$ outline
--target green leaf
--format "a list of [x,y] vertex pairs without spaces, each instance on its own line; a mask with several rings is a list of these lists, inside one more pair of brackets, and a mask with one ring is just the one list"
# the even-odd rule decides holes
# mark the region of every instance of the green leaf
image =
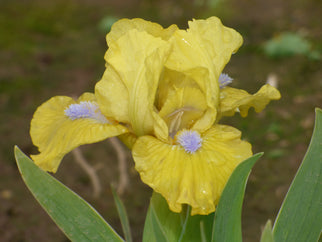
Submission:
[[[155,241],[178,241],[181,232],[184,219],[184,213],[174,213],[169,210],[167,202],[163,198],[160,194],[154,192],[151,199],[146,221],[144,231],[143,237],[143,241],[148,242],[150,241],[151,237],[153,237]],[[146,233],[149,235],[147,237]]]
[[237,242],[242,241],[241,222],[241,214],[242,206],[246,184],[248,177],[253,166],[257,160],[261,157],[263,153],[260,153],[253,156],[239,164],[230,177],[224,189],[218,204],[215,214],[215,221],[213,227],[212,237],[212,241],[217,242],[228,241],[232,241]]
[[318,241],[322,226],[322,188],[321,184],[322,178],[321,174],[322,168],[322,113],[321,109],[316,109],[316,117],[315,126],[309,148],[285,198],[275,222],[273,230],[275,241],[291,242],[296,241]]
[[152,196],[145,224],[143,237],[143,241],[147,242],[160,241],[166,241],[170,242],[175,241],[208,241],[211,237],[211,232],[214,214],[212,214],[205,216],[198,215],[190,216],[190,207],[186,206],[182,209],[184,210],[180,213],[175,213],[169,210],[168,205],[165,199],[158,193],[154,192]]
[[125,237],[125,241],[130,242],[132,242],[132,239],[130,227],[128,218],[124,205],[119,197],[116,192],[114,188],[112,186],[112,192],[117,209],[120,217],[121,223]]
[[274,242],[274,236],[273,238],[272,227],[271,222],[272,221],[268,220],[262,233],[260,242]]
[[281,34],[265,43],[264,48],[265,54],[269,56],[274,58],[285,57],[296,55],[309,55],[311,48],[311,43],[298,34],[296,33],[287,32]]
[[160,227],[156,224],[156,219],[154,213],[153,209],[152,211],[152,207],[150,204],[148,211],[145,222],[143,234],[143,242],[152,242],[163,241],[167,241],[164,237],[162,232],[158,228]]
[[199,215],[189,216],[187,222],[186,230],[182,241],[209,241],[211,240],[212,228],[214,220],[215,213],[212,213],[208,215]]
[[94,208],[76,194],[47,173],[42,170],[31,161],[16,145],[15,150],[15,156],[18,167],[22,177],[25,183],[33,195],[54,221],[71,241],[123,241],[122,239],[104,219],[96,212]]
[[116,21],[120,20],[119,19],[113,16],[106,15],[108,16],[104,16],[100,21],[98,25],[99,30],[100,30],[105,33],[108,33],[111,29],[112,26]]

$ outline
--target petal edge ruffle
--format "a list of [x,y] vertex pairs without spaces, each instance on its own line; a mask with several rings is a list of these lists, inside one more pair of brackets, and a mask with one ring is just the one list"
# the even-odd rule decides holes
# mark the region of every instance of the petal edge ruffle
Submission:
[[203,142],[201,148],[192,154],[187,154],[180,145],[172,145],[162,142],[151,136],[147,136],[139,137],[134,146],[132,151],[136,169],[140,174],[142,181],[164,196],[168,203],[171,210],[175,212],[180,212],[182,208],[182,204],[189,204],[192,208],[191,215],[200,214],[205,215],[214,212],[222,191],[230,175],[237,165],[244,160],[252,155],[251,146],[248,142],[240,140],[241,132],[232,127],[223,125],[215,125],[202,135]]
[[277,100],[281,98],[280,92],[275,88],[267,84],[262,86],[258,92],[252,95],[247,92],[243,90],[229,87],[225,87],[221,92],[220,109],[222,116],[232,116],[239,111],[242,117],[246,117],[248,113],[249,107],[254,107],[255,111],[258,112],[262,111],[268,103],[272,100]]
[[165,29],[160,25],[159,24],[144,20],[144,19],[137,18],[131,19],[124,18],[119,20],[115,23],[113,25],[110,32],[107,34],[106,39],[108,45],[113,42],[118,40],[118,39],[129,31],[133,29],[135,29],[141,32],[145,32],[155,37],[159,37],[163,39],[164,40],[168,40],[172,35],[178,28],[175,24],[172,25]]

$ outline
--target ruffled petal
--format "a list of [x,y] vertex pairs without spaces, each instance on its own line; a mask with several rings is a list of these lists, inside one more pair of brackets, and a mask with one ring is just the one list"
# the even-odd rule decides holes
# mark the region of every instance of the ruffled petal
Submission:
[[196,121],[193,128],[202,132],[211,127],[215,121],[219,102],[219,86],[218,79],[224,67],[229,60],[232,53],[236,52],[239,47],[242,43],[242,37],[234,30],[223,26],[220,20],[214,16],[205,20],[194,20],[189,22],[189,29],[186,31],[178,29],[170,40],[173,44],[173,49],[166,63],[168,69],[182,73],[196,82],[203,93],[205,94],[208,108],[203,117]]
[[200,43],[207,52],[208,57],[212,63],[218,78],[223,69],[230,59],[231,55],[236,52],[243,42],[242,36],[238,32],[231,28],[225,27],[221,22],[219,18],[215,17],[211,17],[205,20],[197,20],[189,21],[189,27],[188,32],[197,37]]
[[[175,32],[174,36],[171,40],[173,43],[173,49],[166,63],[166,68],[174,72],[182,73],[184,79],[187,80],[195,82],[200,90],[204,93],[206,100],[208,109],[214,110],[217,108],[219,100],[219,85],[217,81],[220,75],[214,72],[213,64],[208,54],[206,49],[204,49],[198,37],[184,30],[179,30]],[[210,122],[205,126],[198,125],[198,120],[196,124],[196,129],[200,130],[201,132],[209,128],[216,119],[216,112],[213,112]],[[166,73],[163,78],[167,78]],[[175,82],[178,80],[172,80]]]
[[232,116],[239,111],[242,117],[246,117],[248,113],[249,107],[254,107],[255,111],[258,112],[262,111],[268,103],[272,100],[277,100],[281,98],[280,92],[275,88],[267,84],[262,86],[258,92],[252,95],[245,91],[244,90],[227,87],[223,88],[220,95],[221,96],[220,103],[221,116]]
[[144,136],[137,139],[132,151],[136,169],[140,174],[142,181],[164,196],[168,203],[171,210],[175,212],[180,212],[182,208],[182,204],[189,204],[192,208],[191,215],[200,214],[204,215],[215,211],[215,207],[218,202],[223,189],[229,177],[237,165],[244,160],[252,155],[251,146],[248,142],[240,140],[241,132],[232,127],[223,125],[216,125],[201,135],[201,147],[196,147],[195,152],[187,152],[180,144],[176,145],[171,145],[163,142],[151,136]]
[[110,45],[110,43],[117,41],[118,39],[129,31],[133,29],[135,29],[139,31],[140,32],[146,32],[151,35],[155,37],[159,37],[163,39],[164,40],[168,40],[172,35],[178,28],[176,25],[172,25],[165,29],[160,25],[159,24],[144,20],[139,18],[129,19],[124,18],[120,20],[113,24],[113,25],[110,32],[106,35],[107,44]]
[[36,111],[31,122],[30,134],[33,142],[39,149],[40,154],[31,156],[35,163],[44,170],[52,172],[56,172],[59,165],[64,155],[73,149],[83,144],[95,143],[110,137],[119,135],[128,132],[124,126],[120,125],[113,121],[107,120],[99,111],[94,94],[85,93],[76,101],[69,97],[63,96],[56,96],[41,105]]
[[[154,106],[154,101],[159,80],[165,61],[169,54],[170,48],[170,44],[160,38],[157,38],[145,32],[139,32],[136,28],[128,31],[116,40],[111,42],[105,56],[106,62],[112,68],[107,68],[102,81],[98,85],[96,90],[99,100],[100,106],[109,106],[113,104],[118,97],[111,97],[114,95],[120,95],[125,98],[121,106],[127,106],[126,111],[120,109],[119,113],[112,117],[122,117],[122,120],[125,120],[125,112],[128,112],[127,118],[135,135],[140,136],[150,134],[154,134],[161,139],[166,140],[168,136],[168,131],[165,122],[158,116]],[[126,92],[124,94],[108,92],[104,90],[113,90],[114,85]],[[117,78],[106,79],[109,77],[117,74]],[[113,70],[117,73],[112,74],[108,73]],[[121,81],[123,84],[114,84]],[[118,111],[114,109],[115,113]]]

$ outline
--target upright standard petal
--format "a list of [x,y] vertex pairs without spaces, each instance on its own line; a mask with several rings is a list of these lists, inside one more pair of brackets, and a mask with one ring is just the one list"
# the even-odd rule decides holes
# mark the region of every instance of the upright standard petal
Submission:
[[262,86],[258,92],[252,95],[245,91],[244,90],[227,87],[223,88],[220,95],[221,96],[220,103],[220,112],[221,116],[233,116],[236,112],[240,112],[242,117],[246,117],[248,113],[249,107],[254,107],[255,111],[258,112],[262,111],[268,103],[272,100],[277,100],[281,98],[280,92],[275,88],[267,84]]
[[129,94],[127,88],[116,71],[112,66],[108,65],[100,81],[96,84],[95,89],[95,95],[101,111],[104,115],[108,117],[112,117],[120,122],[125,123],[130,123],[129,112]]
[[189,28],[187,31],[181,30],[176,31],[170,41],[172,41],[174,46],[170,56],[166,63],[166,67],[171,70],[174,70],[183,73],[187,76],[195,81],[206,97],[208,108],[203,117],[200,118],[195,124],[193,128],[203,132],[212,126],[216,119],[216,110],[219,104],[219,85],[218,81],[220,74],[230,58],[232,53],[236,52],[242,43],[242,37],[234,30],[223,26],[220,20],[214,16],[206,20],[194,20],[189,22]]
[[[134,133],[138,136],[153,134],[159,138],[165,140],[168,138],[168,132],[166,124],[157,114],[154,104],[157,87],[164,64],[169,54],[170,48],[169,43],[159,38],[157,38],[145,32],[140,32],[136,29],[132,29],[127,32],[116,40],[111,42],[105,56],[106,61],[115,71],[119,77],[119,79],[123,84],[127,93],[122,95],[129,96],[127,101],[128,119]],[[109,85],[113,86],[116,78],[112,82],[106,81],[105,82],[105,88],[96,88],[96,92],[98,92],[100,96],[104,96],[105,99],[109,99],[111,95],[121,95],[118,93],[105,93],[104,90],[110,88],[106,87]],[[100,106],[105,106],[104,99],[99,98]],[[119,111],[124,113],[124,109]],[[109,102],[113,103],[114,101]]]
[[[204,49],[197,36],[183,30],[177,30],[171,40],[174,47],[165,65],[165,67],[173,72],[183,73],[182,74],[185,80],[191,80],[195,82],[200,90],[204,93],[208,107],[207,114],[209,121],[206,125],[198,125],[198,121],[195,128],[202,132],[211,127],[216,118],[216,110],[219,100],[219,84],[215,81],[220,77],[214,71],[213,64],[207,52],[208,50]],[[163,78],[168,78],[165,74]]]
[[189,21],[189,27],[188,32],[195,36],[199,39],[200,43],[207,52],[209,57],[213,64],[216,74],[219,76],[225,66],[229,62],[231,55],[237,52],[238,48],[242,45],[243,41],[242,36],[238,32],[231,28],[224,26],[221,22],[219,18],[215,17],[211,17],[205,20],[197,20]]
[[151,136],[147,136],[139,137],[134,146],[132,151],[136,169],[140,174],[142,181],[164,196],[168,203],[171,210],[175,212],[181,212],[183,204],[189,204],[192,208],[191,215],[198,214],[204,215],[214,212],[224,187],[229,177],[237,165],[244,160],[252,155],[251,146],[249,143],[240,139],[241,135],[240,131],[229,126],[221,125],[215,125],[204,133],[200,135],[194,131],[189,131],[185,134],[179,133],[176,138],[177,138],[176,144],[172,145],[163,142]]
[[120,20],[113,24],[113,25],[110,32],[106,35],[107,44],[110,45],[110,43],[114,42],[129,31],[133,29],[135,29],[139,31],[140,32],[145,32],[155,37],[159,37],[163,39],[164,40],[168,40],[172,35],[178,28],[176,25],[172,25],[165,29],[160,25],[159,24],[144,20],[139,18],[129,19],[124,18]]
[[119,135],[127,132],[127,129],[113,121],[107,119],[100,111],[96,102],[94,94],[89,93],[85,93],[76,101],[69,97],[63,96],[56,96],[44,103],[37,109],[31,122],[30,134],[33,142],[39,149],[40,154],[31,156],[35,163],[44,170],[52,172],[56,171],[64,155],[73,149],[83,144],[95,143],[110,137]]

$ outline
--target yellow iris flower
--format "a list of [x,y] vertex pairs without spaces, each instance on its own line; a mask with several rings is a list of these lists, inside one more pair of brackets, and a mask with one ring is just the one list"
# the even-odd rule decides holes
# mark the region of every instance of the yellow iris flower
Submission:
[[232,55],[242,45],[242,37],[235,30],[225,27],[218,18],[212,17],[205,20],[190,20],[188,30],[181,30],[175,24],[165,29],[158,24],[139,19],[122,19],[115,23],[106,38],[109,47],[105,55],[106,69],[101,80],[96,85],[94,94],[85,93],[76,101],[67,97],[54,97],[38,108],[31,123],[31,136],[35,145],[39,147],[40,154],[32,156],[35,163],[46,170],[55,172],[63,156],[72,149],[82,144],[95,142],[117,135],[132,150],[135,166],[143,181],[166,199],[172,212],[181,212],[183,203],[192,206],[191,214],[207,214],[214,212],[222,191],[231,173],[239,163],[252,155],[251,146],[248,142],[241,140],[241,132],[231,126],[217,124],[222,116],[231,116],[237,111],[245,118],[250,107],[254,107],[255,111],[259,112],[272,100],[280,99],[280,93],[273,86],[265,85],[256,94],[251,95],[244,91],[226,86],[232,81],[222,71]]

